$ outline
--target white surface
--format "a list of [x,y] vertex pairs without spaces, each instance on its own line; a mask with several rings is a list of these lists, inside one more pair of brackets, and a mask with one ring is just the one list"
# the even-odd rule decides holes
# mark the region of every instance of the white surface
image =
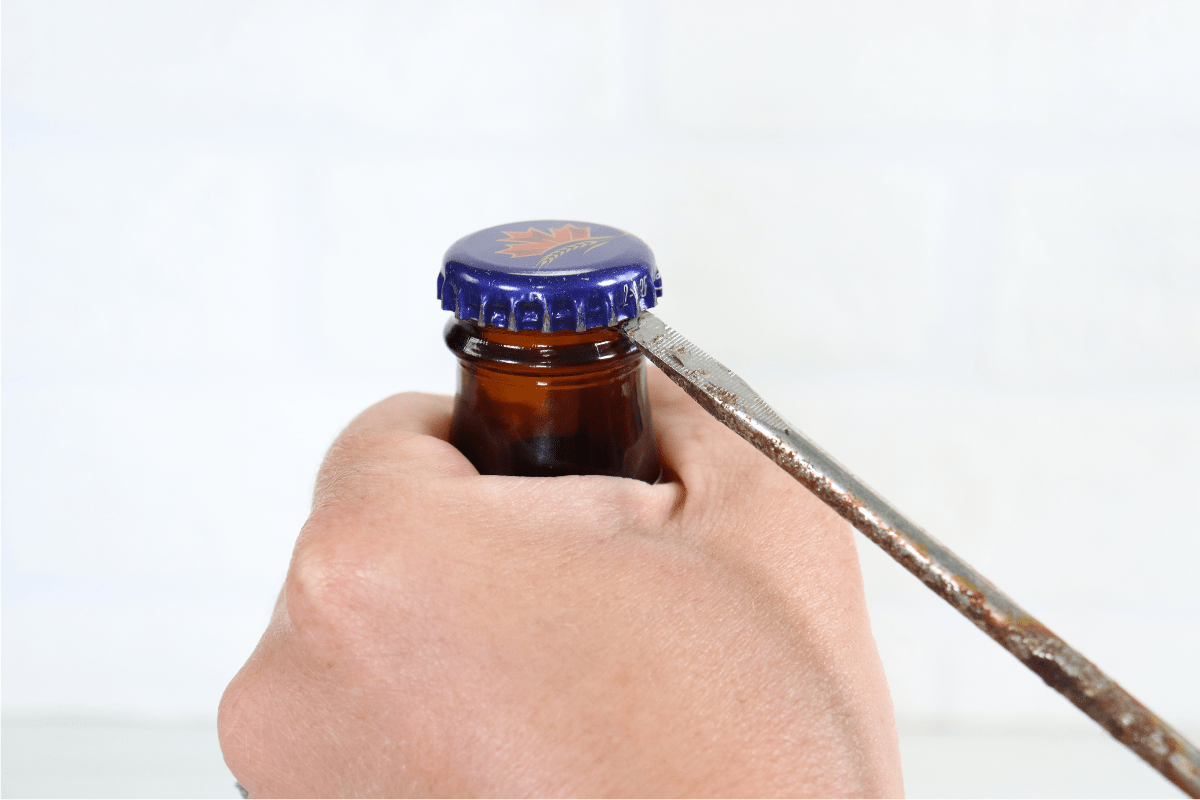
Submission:
[[[400,389],[452,390],[433,285],[441,253],[458,236],[501,221],[545,217],[592,219],[633,230],[654,247],[666,281],[661,316],[738,371],[791,420],[1172,722],[1200,719],[1200,541],[1194,510],[1200,483],[1200,19],[1200,5],[1183,2],[781,2],[75,3],[6,1],[3,22],[3,702],[7,713],[211,716],[222,688],[253,646],[273,602],[322,452],[339,428],[365,405]],[[1079,714],[864,541],[868,601],[899,714],[908,721],[1057,731]],[[768,309],[732,318],[731,285]]]
[[908,728],[901,726],[901,744],[907,796],[914,798],[958,798],[981,797],[1026,798],[1182,798],[1182,793],[1101,730],[1045,727],[1035,730],[977,727]]
[[2,792],[6,798],[241,798],[233,777],[224,764],[217,742],[216,722],[191,721],[157,722],[90,717],[28,718],[5,719],[2,758]]
[[84,718],[28,718],[13,720],[6,718],[3,723],[2,792],[4,798],[240,798],[235,779],[225,766],[217,743],[215,722],[188,721],[153,722],[124,719]]

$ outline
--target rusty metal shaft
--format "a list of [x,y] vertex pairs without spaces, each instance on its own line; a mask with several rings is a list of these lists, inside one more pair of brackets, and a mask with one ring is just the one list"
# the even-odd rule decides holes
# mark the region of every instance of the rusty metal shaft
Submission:
[[1191,797],[1200,799],[1200,752],[1196,747],[957,556],[900,513],[778,415],[744,381],[651,314],[645,313],[622,324],[622,332],[641,347],[647,356],[712,415],[755,446],[1028,667],[1116,738]]

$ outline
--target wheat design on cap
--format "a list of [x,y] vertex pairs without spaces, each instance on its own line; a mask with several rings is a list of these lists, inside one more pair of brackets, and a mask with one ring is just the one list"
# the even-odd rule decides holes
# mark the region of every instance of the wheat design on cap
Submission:
[[557,228],[549,227],[547,232],[531,226],[525,231],[504,231],[505,237],[496,241],[508,245],[495,253],[499,255],[508,255],[513,258],[543,256],[537,264],[538,268],[548,265],[561,255],[582,248],[586,252],[604,244],[616,236],[592,236],[590,228],[568,224]]

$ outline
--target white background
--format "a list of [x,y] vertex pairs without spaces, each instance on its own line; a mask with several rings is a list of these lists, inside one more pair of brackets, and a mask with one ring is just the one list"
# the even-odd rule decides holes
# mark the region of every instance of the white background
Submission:
[[[6,782],[14,733],[53,720],[124,720],[146,725],[210,724],[222,688],[251,650],[270,612],[324,447],[357,410],[397,390],[452,391],[452,357],[442,344],[434,281],[443,250],[460,235],[501,222],[542,217],[587,219],[631,230],[653,246],[666,284],[660,316],[740,373],[797,425],[1180,729],[1200,739],[1200,45],[1200,4],[1193,2],[501,2],[6,2],[3,15],[3,688]],[[901,723],[911,792],[922,736],[999,736],[1040,754],[1071,737],[1095,737],[1095,768],[1148,772],[1054,692],[862,539],[860,543],[873,621]],[[1087,785],[1080,771],[1053,778],[997,753],[953,791],[1049,793]],[[1152,775],[1142,792],[1173,793]]]

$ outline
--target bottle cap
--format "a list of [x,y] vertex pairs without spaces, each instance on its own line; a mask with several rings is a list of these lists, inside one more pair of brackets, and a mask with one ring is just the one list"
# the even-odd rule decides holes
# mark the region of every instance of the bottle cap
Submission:
[[585,222],[556,220],[534,220],[496,226],[463,237],[448,249],[438,280],[438,296],[445,310],[453,310],[458,318],[508,330],[581,331],[597,327],[610,327],[656,305],[662,285],[652,252],[642,240],[617,228]]

